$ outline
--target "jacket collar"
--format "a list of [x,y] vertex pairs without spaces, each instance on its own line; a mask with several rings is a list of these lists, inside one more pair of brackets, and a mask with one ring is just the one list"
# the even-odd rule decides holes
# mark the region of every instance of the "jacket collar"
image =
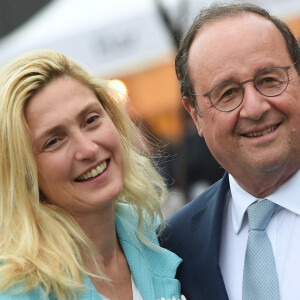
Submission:
[[219,264],[219,258],[223,212],[226,195],[229,189],[229,184],[228,175],[226,172],[223,179],[208,190],[203,199],[202,204],[196,212],[191,216],[191,237],[193,242],[194,252],[194,261],[197,262],[198,285],[200,283],[199,289],[204,295],[206,299],[228,299]]
[[[130,205],[123,204],[116,207],[116,228],[118,236],[120,242],[133,276],[135,282],[144,300],[161,298],[163,297],[168,298],[177,297],[176,299],[180,298],[180,283],[174,278],[178,267],[182,260],[175,254],[159,246],[155,230],[149,232],[143,227],[144,232],[149,240],[149,246],[147,246],[137,237],[137,229],[138,219],[137,214]],[[158,221],[154,228],[158,227]],[[157,286],[158,282],[161,287]]]

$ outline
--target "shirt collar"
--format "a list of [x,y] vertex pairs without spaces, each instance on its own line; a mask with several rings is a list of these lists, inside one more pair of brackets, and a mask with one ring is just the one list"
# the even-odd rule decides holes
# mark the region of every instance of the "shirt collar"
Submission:
[[232,217],[233,227],[236,234],[239,232],[241,227],[244,215],[249,205],[250,205],[258,199],[254,197],[254,196],[248,193],[240,187],[236,181],[230,173],[229,176],[229,181],[232,199],[232,209],[231,213]]
[[[267,199],[290,211],[300,215],[300,203],[299,199],[300,191],[300,170],[298,170],[296,174],[283,184],[275,191],[267,197]],[[236,234],[240,231],[245,213],[249,205],[250,205],[258,199],[241,188],[234,178],[229,173],[229,181],[232,198],[232,209],[231,213],[234,230]]]

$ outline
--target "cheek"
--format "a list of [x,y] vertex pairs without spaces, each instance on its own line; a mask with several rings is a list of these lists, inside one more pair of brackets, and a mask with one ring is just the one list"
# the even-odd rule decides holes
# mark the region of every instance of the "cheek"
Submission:
[[284,112],[295,113],[295,111],[299,111],[300,109],[300,85],[299,78],[298,80],[294,80],[290,81],[288,86],[284,93],[279,96],[274,98],[272,102],[274,106],[276,106],[278,110],[280,110]]
[[230,121],[227,117],[227,113],[223,112],[220,112],[213,108],[205,111],[202,118],[199,118],[199,123],[203,129],[204,136],[207,135],[216,135],[216,136],[227,131],[228,130],[230,125]]
[[220,112],[214,109],[214,111],[211,111],[203,116],[200,120],[199,124],[201,124],[202,132],[208,146],[212,148],[213,147],[215,151],[222,150],[222,148],[226,148],[227,146],[231,147],[235,136],[235,128],[238,121],[238,111],[228,112]]
[[67,177],[65,173],[67,169],[66,164],[66,160],[59,159],[54,157],[50,158],[42,156],[44,157],[38,157],[37,162],[38,174],[39,188],[47,195],[47,191],[58,188],[60,183],[64,181],[62,180]]
[[119,132],[115,132],[114,142],[113,147],[114,145],[114,150],[115,154],[117,157],[116,159],[119,163],[121,168],[124,170],[124,148],[120,137],[118,133]]
[[[123,146],[122,144],[120,135],[117,129],[111,121],[110,121],[102,132],[100,136],[101,137],[100,140],[104,142],[109,150],[110,148],[112,152],[117,155],[121,155],[123,160]],[[101,136],[102,134],[102,138]]]
[[114,162],[114,164],[118,169],[122,177],[123,175],[124,177],[125,169],[125,165],[124,150],[120,135],[113,123],[109,122],[108,122],[105,127],[102,127],[101,133],[97,134],[97,138],[96,139],[99,146],[99,147],[104,149],[110,153]]
[[295,94],[294,90],[288,90],[284,94],[283,93],[281,98],[276,98],[272,99],[271,98],[272,102],[270,101],[273,107],[277,112],[277,113],[282,115],[282,116],[285,120],[285,122],[290,128],[293,133],[294,129],[295,131],[299,131],[300,129],[300,92],[299,90],[299,94]]

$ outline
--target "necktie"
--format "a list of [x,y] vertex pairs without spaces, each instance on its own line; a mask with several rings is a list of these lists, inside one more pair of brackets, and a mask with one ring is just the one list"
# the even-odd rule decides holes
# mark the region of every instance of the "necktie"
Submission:
[[248,239],[245,257],[243,279],[242,300],[279,300],[279,293],[278,282],[274,257],[271,243],[266,232],[267,225],[278,205],[277,205],[266,199],[249,206],[247,210],[248,216],[249,228]]

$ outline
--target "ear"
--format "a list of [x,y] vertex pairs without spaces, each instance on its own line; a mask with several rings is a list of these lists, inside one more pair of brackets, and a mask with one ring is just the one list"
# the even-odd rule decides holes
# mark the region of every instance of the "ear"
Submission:
[[185,95],[182,99],[182,102],[185,109],[187,110],[191,117],[195,125],[196,125],[199,136],[203,136],[202,128],[201,123],[202,119],[201,115],[200,117],[197,110],[195,107],[191,105],[186,96]]

